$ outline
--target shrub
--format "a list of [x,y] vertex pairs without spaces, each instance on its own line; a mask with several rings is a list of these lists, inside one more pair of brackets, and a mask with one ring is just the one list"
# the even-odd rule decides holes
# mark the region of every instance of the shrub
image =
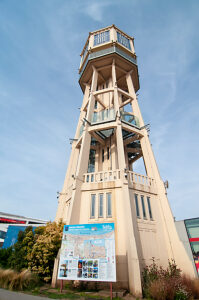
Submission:
[[24,230],[26,231],[20,231],[18,234],[18,239],[16,243],[14,244],[13,249],[10,256],[8,260],[8,265],[13,269],[19,272],[20,271],[26,268],[28,268],[28,262],[27,257],[28,255],[32,250],[34,239],[34,234],[31,226],[29,226]]
[[39,281],[35,274],[33,274],[28,270],[24,270],[21,272],[17,272],[13,270],[9,269],[6,270],[0,269],[0,287],[5,288],[7,288],[11,290],[23,290],[35,287],[39,282]]
[[12,253],[12,247],[9,247],[5,249],[4,248],[0,249],[0,267],[3,268],[10,268],[10,266],[9,259]]
[[194,299],[199,299],[199,279],[193,279],[188,276],[183,274],[181,278],[183,286],[185,286],[187,291],[191,294]]
[[[5,268],[10,268],[19,272],[28,269],[39,276],[43,280],[48,283],[51,279],[54,265],[54,260],[56,257],[59,249],[61,245],[63,226],[63,222],[57,223],[53,222],[49,222],[46,226],[37,227],[34,232],[31,226],[27,227],[24,231],[20,231],[18,235],[18,239],[14,246],[9,248],[0,250],[0,267]],[[15,279],[13,283],[13,290],[18,285],[20,285],[21,280],[19,276],[15,274]],[[29,276],[27,272],[22,275],[22,278]],[[12,270],[7,270],[11,277]]]
[[28,261],[29,261],[28,265],[31,270],[39,275],[40,278],[46,282],[48,282],[51,280],[54,264],[54,260],[56,257],[59,249],[61,245],[62,234],[63,230],[63,223],[58,223],[52,222],[54,223],[48,223],[45,227],[39,228],[35,232],[35,238],[34,236],[35,241],[32,249],[28,256]]
[[152,264],[144,269],[143,274],[143,293],[145,297],[151,298],[155,300],[184,300],[192,298],[198,298],[199,286],[196,284],[199,280],[195,280],[181,274],[181,270],[177,266],[173,260],[169,262],[168,267],[164,270],[160,265],[160,267],[156,264],[154,258]]

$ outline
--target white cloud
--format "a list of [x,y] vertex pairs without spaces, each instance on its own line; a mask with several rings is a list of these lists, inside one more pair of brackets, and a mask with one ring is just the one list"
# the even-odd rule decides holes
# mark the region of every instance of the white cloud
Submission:
[[98,2],[92,1],[88,1],[85,6],[84,9],[84,13],[86,14],[95,21],[102,22],[104,18],[104,11],[107,7],[111,5],[112,3],[108,1],[102,1]]

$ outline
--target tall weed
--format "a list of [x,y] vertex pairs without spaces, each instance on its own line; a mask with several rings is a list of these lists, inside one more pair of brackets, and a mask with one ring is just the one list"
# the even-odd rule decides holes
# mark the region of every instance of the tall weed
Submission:
[[164,268],[156,264],[154,258],[151,265],[146,267],[143,272],[143,295],[147,298],[151,298],[155,300],[180,300],[195,299],[199,299],[199,279],[193,279],[187,276],[183,275],[181,271],[177,266],[174,260],[168,262],[168,268]]
[[22,290],[29,289],[35,287],[39,283],[38,279],[36,275],[31,273],[29,270],[24,270],[21,272],[19,272],[19,273],[13,270],[9,269],[6,270],[0,269],[0,287],[9,289],[10,290]]

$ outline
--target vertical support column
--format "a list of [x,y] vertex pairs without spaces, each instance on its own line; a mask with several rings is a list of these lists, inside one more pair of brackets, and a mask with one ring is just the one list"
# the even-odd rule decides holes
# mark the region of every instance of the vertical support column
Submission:
[[[66,174],[63,187],[58,201],[58,207],[55,220],[57,221],[61,218],[66,221],[66,215],[67,211],[65,208],[66,204],[65,202],[67,195],[67,191],[69,187],[73,184],[74,179],[72,178],[72,174],[75,174],[77,166],[79,154],[79,150],[80,149],[76,148],[77,141],[73,141],[71,153]],[[85,115],[85,111],[84,113],[83,108],[84,107],[89,98],[89,92],[90,86],[86,85],[84,96],[79,119],[78,124],[75,135],[75,139],[79,139],[79,134],[80,128],[82,124],[82,120]]]
[[[127,259],[128,263],[128,267],[129,287],[130,291],[137,295],[141,295],[142,293],[141,283],[140,270],[139,262],[135,237],[134,227],[132,219],[131,200],[129,194],[128,181],[125,179],[123,179],[122,192],[122,199],[124,204],[123,208],[124,208],[125,221],[126,232],[124,233],[126,240]],[[123,171],[126,167],[124,148],[123,141],[122,130],[122,126],[121,121],[117,119],[117,129],[116,133],[117,149],[119,169]],[[113,61],[112,68],[112,76],[114,91],[114,106],[118,116],[120,117],[119,102],[118,91],[117,87],[116,76],[115,61]],[[119,220],[119,216],[118,217]]]
[[[81,206],[80,199],[81,201],[81,188],[83,181],[83,175],[87,170],[88,166],[88,162],[90,149],[90,145],[91,137],[88,131],[89,125],[86,121],[85,126],[82,138],[82,142],[80,151],[76,173],[76,175],[74,179],[75,181],[75,185],[72,196],[71,203],[69,211],[69,216],[68,221],[70,224],[74,224],[79,223],[79,218]],[[90,123],[94,109],[95,99],[93,95],[93,93],[96,89],[97,85],[98,74],[97,70],[93,67],[93,73],[92,78],[91,89],[87,111],[87,119]]]
[[[194,270],[183,245],[180,241],[177,233],[171,209],[167,198],[165,189],[164,184],[160,176],[159,172],[152,149],[148,136],[146,129],[143,129],[142,131],[144,135],[141,141],[141,146],[147,172],[147,175],[154,178],[156,183],[158,198],[157,204],[159,207],[157,218],[158,218],[157,222],[159,225],[159,229],[158,233],[159,243],[163,245],[165,244],[167,249],[167,254],[166,256],[170,259],[174,259],[177,264],[183,271],[191,276],[194,276]],[[144,124],[142,117],[136,97],[135,91],[130,72],[126,76],[127,86],[128,84],[129,93],[135,98],[132,102],[132,106],[134,114],[139,118],[141,127],[145,125]],[[162,256],[162,262],[166,257]]]
[[[159,177],[160,177],[156,162],[153,153],[151,146],[146,129],[145,128],[141,130],[144,136],[140,141],[143,154],[144,164],[145,162],[146,171],[147,175],[154,178],[158,176]],[[144,122],[140,111],[135,92],[132,79],[131,77],[131,73],[126,74],[126,79],[129,92],[132,95],[134,99],[131,103],[134,115],[138,118],[140,123],[140,127],[144,126]]]
[[121,121],[118,120],[119,116],[120,118],[119,100],[117,85],[115,62],[113,59],[112,68],[112,79],[114,90],[114,108],[118,118],[117,119],[116,138],[117,147],[118,157],[118,161],[119,169],[124,170],[126,167],[123,142],[122,130]]

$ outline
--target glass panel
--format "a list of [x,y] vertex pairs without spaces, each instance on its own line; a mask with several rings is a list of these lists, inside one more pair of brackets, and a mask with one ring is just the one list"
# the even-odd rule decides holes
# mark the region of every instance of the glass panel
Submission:
[[97,109],[97,104],[98,104],[96,99],[95,102],[94,109]]
[[138,200],[138,195],[136,194],[134,195],[135,199],[136,211],[137,218],[138,217],[140,217],[139,207]]
[[103,32],[102,32],[94,35],[94,46],[107,42],[110,40],[110,31],[108,30]]
[[151,220],[153,218],[152,215],[151,206],[150,201],[150,197],[147,197],[147,201],[149,214]]
[[92,173],[95,172],[95,155],[96,151],[93,149],[90,150],[89,158],[88,169],[88,173]]
[[115,120],[115,113],[114,108],[110,108],[112,109],[108,109],[97,112],[94,112],[92,116],[92,123],[97,123],[104,122],[108,121]]
[[144,196],[141,196],[142,209],[143,213],[143,217],[146,218],[146,213],[144,200]]
[[91,196],[91,218],[94,218],[95,216],[95,204],[96,196],[97,195],[93,194]]
[[108,193],[106,194],[107,198],[107,217],[112,217],[112,208],[111,197],[111,193]]
[[99,194],[99,217],[103,217],[103,194]]
[[127,48],[131,50],[130,41],[129,39],[122,34],[118,32],[117,33],[117,38],[118,42]]
[[124,111],[120,111],[121,115],[121,119],[126,122],[132,125],[134,125],[140,127],[138,118],[132,114]]
[[184,220],[185,224],[188,234],[189,238],[194,238],[199,237],[199,218],[195,218],[197,219],[185,220],[185,222]]

